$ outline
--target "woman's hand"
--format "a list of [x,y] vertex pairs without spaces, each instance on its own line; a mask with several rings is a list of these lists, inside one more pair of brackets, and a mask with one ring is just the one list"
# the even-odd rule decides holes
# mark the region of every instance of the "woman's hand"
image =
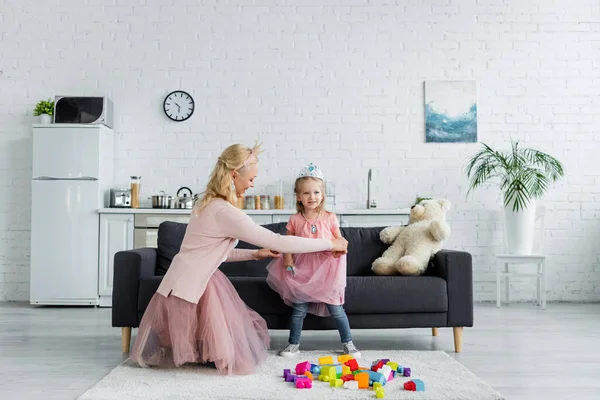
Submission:
[[257,260],[262,260],[268,258],[274,258],[279,257],[282,255],[281,254],[275,251],[270,250],[270,249],[263,248],[261,249],[260,249],[254,253],[253,254],[253,258]]
[[342,237],[337,238],[332,240],[333,248],[330,250],[335,254],[339,252],[342,254],[346,254],[347,252],[348,241]]

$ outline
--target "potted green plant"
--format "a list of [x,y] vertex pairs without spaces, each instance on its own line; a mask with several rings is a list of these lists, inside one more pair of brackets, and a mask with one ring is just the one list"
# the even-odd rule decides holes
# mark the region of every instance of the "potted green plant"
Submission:
[[40,123],[45,124],[50,124],[52,120],[52,116],[54,112],[54,101],[49,99],[47,100],[42,100],[37,103],[33,111],[33,116],[39,116]]
[[557,159],[546,153],[534,149],[519,147],[519,141],[511,141],[511,150],[503,152],[495,150],[483,142],[483,148],[469,160],[467,167],[467,175],[470,180],[470,186],[467,194],[491,180],[497,180],[503,196],[504,212],[507,246],[507,251],[512,254],[531,254],[532,249],[535,219],[536,200],[540,198],[547,192],[549,185],[564,176],[563,166]]

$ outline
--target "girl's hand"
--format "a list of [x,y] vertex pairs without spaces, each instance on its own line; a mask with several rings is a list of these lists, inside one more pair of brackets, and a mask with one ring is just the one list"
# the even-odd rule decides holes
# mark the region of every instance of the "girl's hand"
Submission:
[[338,251],[333,251],[332,254],[334,258],[338,258],[345,254],[347,254],[347,250],[346,252]]
[[332,240],[333,248],[330,250],[335,253],[338,252],[347,253],[347,251],[348,241],[342,237],[337,238]]
[[281,254],[275,251],[273,251],[269,249],[261,248],[263,249],[260,249],[254,253],[253,252],[253,257],[257,260],[262,260],[268,258],[274,258],[279,257],[282,255]]

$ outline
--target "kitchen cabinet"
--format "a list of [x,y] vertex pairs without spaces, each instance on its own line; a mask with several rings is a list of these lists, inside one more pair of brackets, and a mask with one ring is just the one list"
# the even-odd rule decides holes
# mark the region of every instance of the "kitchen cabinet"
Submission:
[[340,216],[340,227],[382,227],[404,225],[408,224],[408,215],[398,214],[363,214],[345,215],[346,214]]
[[99,302],[100,307],[110,307],[112,303],[113,272],[114,256],[117,252],[133,248],[134,218],[134,214],[100,214],[99,260],[99,286],[98,288]]

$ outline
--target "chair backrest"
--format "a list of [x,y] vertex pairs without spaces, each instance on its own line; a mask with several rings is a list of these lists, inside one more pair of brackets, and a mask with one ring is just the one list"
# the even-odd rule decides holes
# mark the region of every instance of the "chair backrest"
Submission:
[[[543,250],[544,248],[543,244],[544,240],[544,224],[546,209],[546,205],[537,205],[536,208],[534,234],[533,252],[539,254],[543,254]],[[506,228],[503,221],[502,225],[503,227],[503,246],[505,252],[508,247],[506,233]],[[499,215],[503,215],[502,213]]]

